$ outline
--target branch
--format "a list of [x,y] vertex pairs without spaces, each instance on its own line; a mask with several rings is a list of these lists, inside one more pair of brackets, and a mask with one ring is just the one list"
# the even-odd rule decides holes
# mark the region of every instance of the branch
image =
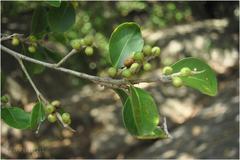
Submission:
[[69,58],[73,55],[77,53],[78,51],[76,49],[72,49],[68,54],[59,61],[56,65],[56,67],[59,67],[61,65]]
[[24,35],[22,34],[15,33],[8,36],[5,36],[1,37],[0,42],[10,39],[15,36],[18,36],[19,37]]

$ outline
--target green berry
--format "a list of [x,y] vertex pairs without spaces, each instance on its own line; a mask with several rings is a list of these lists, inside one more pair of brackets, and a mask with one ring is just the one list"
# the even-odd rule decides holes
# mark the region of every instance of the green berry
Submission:
[[150,63],[145,63],[143,67],[144,71],[148,71],[151,70],[152,66]]
[[32,45],[28,47],[28,51],[31,53],[35,53],[36,51],[36,50],[35,46]]
[[142,52],[136,52],[133,57],[134,60],[138,61],[142,61],[144,58],[144,56]]
[[65,124],[70,125],[71,123],[71,119],[69,119],[69,120],[64,122]]
[[48,121],[52,123],[56,122],[57,118],[55,114],[49,114],[47,118],[48,118]]
[[29,41],[32,42],[36,42],[37,40],[37,39],[34,35],[30,35],[29,37]]
[[117,69],[113,67],[110,67],[108,70],[108,75],[111,77],[115,77],[117,73]]
[[53,113],[55,111],[55,107],[54,106],[49,104],[49,105],[46,106],[46,113],[49,114]]
[[128,68],[134,63],[134,59],[130,57],[130,58],[125,59],[124,62],[124,66]]
[[190,76],[191,74],[191,69],[187,67],[184,67],[180,70],[181,76]]
[[133,72],[133,74],[137,72],[140,66],[139,63],[135,63],[137,62],[133,63],[129,69],[132,74]]
[[13,46],[18,46],[20,42],[18,38],[17,37],[13,37],[12,40],[12,42],[11,42]]
[[86,47],[85,52],[86,55],[89,56],[93,55],[93,48],[91,47]]
[[163,73],[164,75],[168,75],[172,74],[173,70],[172,68],[173,67],[167,66],[163,68]]
[[145,47],[144,45],[143,52],[145,56],[150,56],[151,54],[152,47],[150,45],[146,45]]
[[51,105],[55,107],[56,107],[60,106],[61,102],[59,100],[55,100],[51,102]]
[[64,123],[67,123],[70,119],[70,114],[68,113],[63,113],[62,115],[62,119]]
[[129,69],[125,69],[124,71],[123,69],[122,76],[126,78],[132,77],[130,76],[132,75]]
[[85,37],[84,40],[85,44],[89,46],[91,46],[93,44],[94,38],[92,35],[89,35]]
[[159,56],[160,54],[160,48],[158,47],[153,47],[151,51],[154,56]]
[[75,39],[70,42],[70,43],[72,47],[73,48],[77,50],[79,50],[81,48],[82,44],[81,39]]
[[9,100],[7,96],[2,96],[1,99],[1,103],[8,103]]
[[173,77],[172,80],[172,84],[176,87],[178,88],[182,86],[183,84],[183,80],[182,82],[181,78],[177,77]]

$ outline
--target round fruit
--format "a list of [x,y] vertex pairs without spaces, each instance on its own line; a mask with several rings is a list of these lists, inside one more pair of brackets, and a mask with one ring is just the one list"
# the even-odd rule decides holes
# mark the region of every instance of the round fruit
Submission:
[[46,113],[49,114],[53,113],[55,111],[55,107],[54,106],[49,104],[49,105],[46,106]]
[[117,69],[113,67],[110,67],[108,70],[108,75],[111,77],[115,77],[117,73]]
[[173,67],[167,66],[163,68],[163,73],[164,75],[168,75],[172,74],[173,70],[172,68]]
[[59,100],[55,100],[51,102],[51,105],[55,107],[56,107],[60,106],[61,102]]
[[34,35],[30,35],[29,37],[29,41],[32,42],[36,42],[37,40],[37,39]]
[[56,122],[57,118],[55,114],[49,114],[47,118],[48,118],[48,121],[52,123]]
[[181,87],[183,84],[183,80],[182,82],[181,78],[177,77],[173,77],[172,80],[172,84],[176,87]]
[[187,67],[184,67],[180,70],[181,76],[190,76],[191,74],[191,69]]
[[151,51],[154,56],[159,56],[160,54],[160,48],[158,47],[153,47]]
[[144,45],[143,52],[145,56],[150,56],[151,54],[152,47],[150,45],[146,45],[145,47]]
[[36,50],[35,46],[32,46],[32,45],[28,47],[28,51],[31,53],[35,53],[36,51]]
[[138,70],[140,66],[139,64],[135,62],[135,63],[132,64],[129,70],[130,70],[131,73],[136,73]]
[[85,37],[84,40],[85,44],[89,46],[91,46],[93,43],[94,37],[91,35],[89,35]]
[[20,43],[18,38],[17,37],[13,37],[12,40],[12,42],[11,42],[13,46],[18,46],[19,44]]
[[132,77],[130,76],[132,75],[129,69],[125,69],[124,71],[123,69],[122,76],[126,78]]
[[2,96],[1,98],[1,102],[4,103],[8,103],[9,100],[7,96]]
[[81,48],[82,44],[81,40],[79,39],[74,39],[76,40],[72,40],[70,43],[72,47],[72,48],[77,49],[77,50]]
[[144,70],[147,71],[151,70],[152,66],[150,63],[145,63],[143,67]]
[[138,61],[142,61],[144,58],[144,56],[142,52],[137,52],[135,53],[133,59],[134,57],[134,60]]
[[69,121],[64,122],[65,124],[70,125],[71,123],[71,119],[67,120]]
[[64,123],[67,123],[70,119],[70,114],[68,113],[63,113],[62,115],[62,119]]
[[85,52],[86,55],[89,56],[93,55],[93,48],[91,47],[86,47]]
[[133,58],[129,58],[124,61],[124,66],[128,68],[134,63],[134,59]]

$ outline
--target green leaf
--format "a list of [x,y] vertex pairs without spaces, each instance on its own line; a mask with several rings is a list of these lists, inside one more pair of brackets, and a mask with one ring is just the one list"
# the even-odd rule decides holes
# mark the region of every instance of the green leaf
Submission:
[[34,129],[36,128],[38,124],[45,120],[45,112],[44,107],[42,102],[37,102],[39,103],[36,103],[31,113],[31,128]]
[[3,107],[5,108],[1,108],[1,117],[3,121],[11,127],[19,129],[26,129],[30,127],[30,114],[22,109],[18,107]]
[[60,7],[61,3],[61,0],[49,0],[51,1],[47,1],[45,2],[54,7]]
[[126,103],[128,96],[127,92],[125,90],[121,89],[114,89],[114,90],[119,96],[121,100],[123,105]]
[[124,105],[123,112],[123,119],[125,127],[127,128],[130,133],[138,138],[144,139],[161,138],[166,138],[166,136],[165,132],[160,129],[161,128],[157,126],[159,123],[159,116],[157,108],[155,103],[153,99],[150,94],[143,90],[142,89],[131,86],[130,89],[130,95],[127,99]]
[[[45,68],[44,66],[37,64],[31,63],[27,63],[26,67],[27,69],[30,73],[31,74],[39,74],[43,72]],[[44,59],[45,61],[45,55],[44,57],[43,52],[40,51],[38,47],[37,50],[35,53],[29,53],[27,54],[28,56],[37,60],[43,61]]]
[[191,70],[204,71],[201,73],[186,77],[180,77],[185,85],[193,88],[198,90],[204,94],[210,95],[211,96],[215,96],[217,93],[217,79],[215,74],[213,70],[204,62],[203,61],[196,58],[188,57],[190,58],[185,58],[179,61],[172,65],[173,70],[174,74],[175,72],[179,72],[183,67],[189,67]]
[[31,30],[32,34],[37,35],[44,33],[44,32],[48,26],[47,19],[47,13],[45,9],[46,8],[41,7],[38,7],[34,12],[32,19]]
[[143,47],[144,43],[141,33],[140,27],[135,23],[131,22],[126,22],[128,23],[124,23],[118,26],[113,32],[110,39],[109,46],[110,59],[113,66],[119,68],[123,67],[125,59],[129,58],[129,57],[133,56],[133,52],[141,51]]
[[75,22],[75,11],[71,3],[67,2],[62,2],[60,7],[58,8],[50,8],[49,12],[48,13],[47,20],[48,18],[48,23],[50,27],[51,30],[55,32],[63,32],[69,29]]

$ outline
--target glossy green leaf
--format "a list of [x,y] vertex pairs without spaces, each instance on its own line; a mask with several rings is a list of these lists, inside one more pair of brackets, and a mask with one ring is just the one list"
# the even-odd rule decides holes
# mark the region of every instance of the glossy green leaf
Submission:
[[38,35],[44,33],[44,32],[48,26],[47,19],[47,13],[45,9],[46,8],[40,7],[38,7],[34,12],[32,19],[31,29],[31,33],[35,35]]
[[37,102],[39,103],[36,103],[31,113],[31,128],[34,129],[36,128],[38,124],[45,120],[45,112],[44,107],[42,102]]
[[54,7],[60,7],[61,3],[61,0],[50,0],[45,2]]
[[127,22],[129,23],[124,23],[118,26],[113,32],[110,39],[109,46],[110,59],[113,66],[119,68],[123,67],[125,59],[126,59],[132,56],[133,54],[133,52],[140,51],[142,50],[144,43],[141,33],[140,27],[135,23],[131,22]]
[[71,3],[67,2],[62,2],[60,7],[58,8],[50,8],[49,12],[48,13],[47,20],[48,18],[48,23],[50,27],[51,30],[55,32],[63,32],[69,29],[75,22],[75,11]]
[[204,71],[201,73],[186,77],[180,77],[183,81],[184,85],[191,87],[198,90],[204,94],[210,95],[211,96],[215,96],[217,93],[217,79],[215,74],[213,70],[204,62],[203,61],[196,58],[188,57],[190,58],[185,58],[179,61],[172,65],[173,70],[174,74],[175,72],[179,72],[183,67],[188,67],[192,70],[200,71]]
[[133,87],[131,85],[130,90],[130,95],[127,99],[124,105],[123,112],[123,119],[125,127],[126,127],[131,134],[139,138],[161,138],[163,134],[160,134],[154,131],[158,128],[159,118],[159,116],[157,108],[155,103],[153,99],[150,94],[149,94],[145,91],[139,88]]
[[26,112],[22,109],[18,107],[3,107],[5,108],[1,108],[1,117],[3,121],[11,127],[19,129],[26,129],[30,127],[30,114]]
[[114,90],[119,96],[121,100],[123,105],[124,105],[127,100],[128,96],[127,92],[125,90],[121,89],[114,89]]

